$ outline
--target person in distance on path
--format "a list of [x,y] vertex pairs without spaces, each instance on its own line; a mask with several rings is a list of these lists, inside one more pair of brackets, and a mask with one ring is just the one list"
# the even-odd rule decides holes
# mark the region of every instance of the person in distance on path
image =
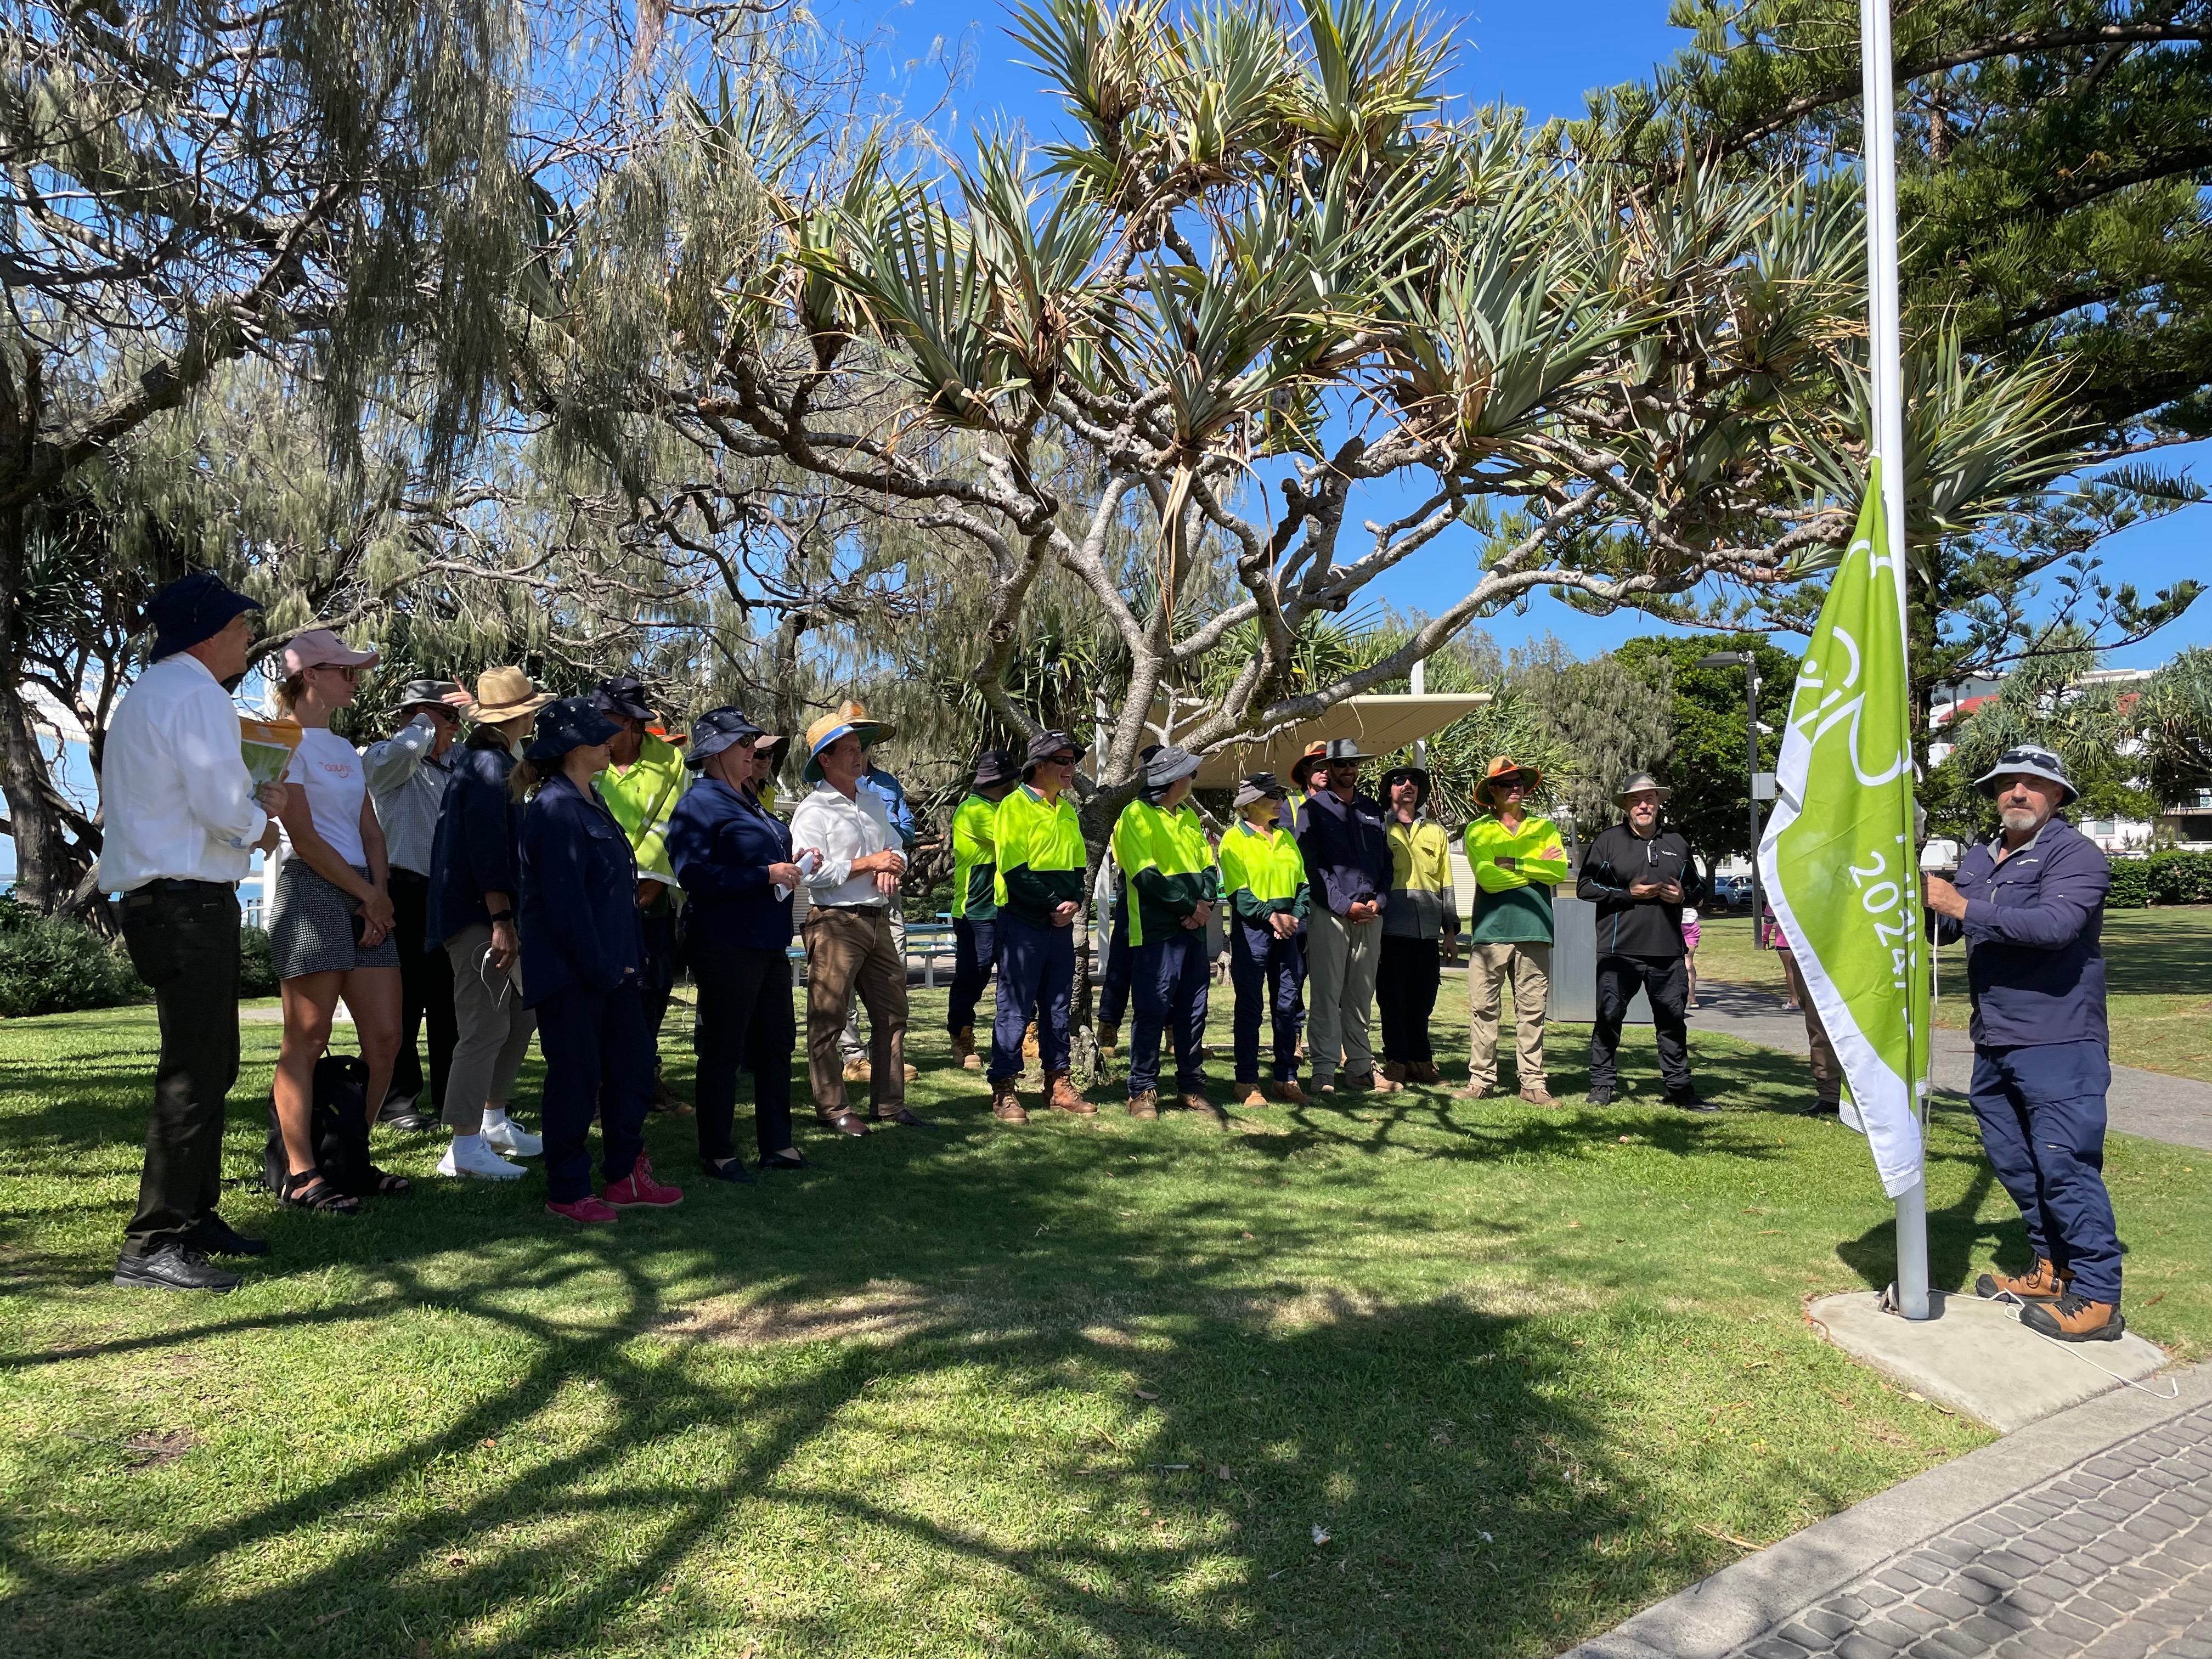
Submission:
[[1969,1094],[1995,1173],[2021,1212],[2036,1261],[2027,1274],[1983,1274],[1976,1284],[1979,1296],[2009,1295],[2027,1304],[2021,1322],[2046,1335],[2071,1341],[2117,1340],[2123,1333],[2121,1247],[2102,1169],[2110,1060],[2100,930],[2111,866],[2099,848],[2056,814],[2078,795],[2056,755],[2033,745],[2008,749],[1975,786],[1996,801],[2002,827],[1996,836],[1967,849],[1954,882],[1923,877],[1931,931],[1939,944],[1966,939],[1975,1059]]
[[1637,773],[1613,799],[1626,817],[1595,838],[1583,862],[1577,893],[1597,906],[1596,1016],[1592,1027],[1589,1101],[1594,1106],[1611,1103],[1616,1085],[1616,1053],[1623,1022],[1638,985],[1645,988],[1653,1013],[1659,1060],[1669,1103],[1693,1113],[1718,1110],[1697,1096],[1688,1066],[1686,1007],[1687,979],[1680,917],[1683,906],[1703,899],[1705,889],[1689,843],[1681,834],[1661,827],[1662,808],[1670,792],[1648,773]]
[[109,729],[100,781],[105,842],[99,866],[105,884],[122,895],[118,914],[133,967],[155,994],[161,1039],[139,1194],[112,1277],[116,1286],[226,1292],[243,1280],[208,1261],[209,1255],[264,1255],[267,1242],[240,1236],[217,1214],[227,1097],[238,1073],[240,923],[236,892],[255,849],[270,851],[292,792],[282,781],[256,787],[241,754],[240,715],[228,692],[247,669],[258,603],[230,589],[211,572],[198,571],[162,587],[147,605],[147,620],[155,630],[150,665],[125,693]]

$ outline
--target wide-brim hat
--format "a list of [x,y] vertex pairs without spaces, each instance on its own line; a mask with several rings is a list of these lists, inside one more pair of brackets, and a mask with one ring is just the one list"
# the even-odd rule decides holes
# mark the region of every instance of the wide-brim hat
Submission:
[[1411,780],[1417,787],[1417,810],[1426,804],[1431,793],[1431,775],[1426,769],[1411,764],[1402,764],[1389,769],[1382,776],[1379,783],[1387,804],[1388,793],[1400,780]]
[[877,741],[887,740],[896,735],[897,729],[894,724],[873,719],[869,714],[864,704],[857,700],[848,700],[840,704],[836,713],[837,716],[853,724],[872,726],[877,732]]
[[550,702],[538,711],[533,738],[525,751],[525,757],[536,764],[555,762],[575,748],[606,743],[623,730],[586,696],[573,696]]
[[1310,763],[1309,772],[1315,767],[1323,770],[1338,764],[1367,763],[1378,757],[1362,751],[1356,738],[1330,739],[1321,746],[1318,756],[1310,751],[1302,761]]
[[304,631],[286,644],[281,655],[285,675],[296,675],[316,666],[364,667],[374,665],[379,659],[377,652],[353,650],[331,629],[318,628]]
[[971,787],[978,790],[1019,781],[1021,767],[1019,759],[1010,751],[999,749],[985,750],[976,762]]
[[655,713],[645,695],[646,689],[642,682],[633,676],[609,677],[601,680],[592,695],[592,704],[605,713],[625,716],[650,723],[655,717]]
[[233,589],[212,571],[197,570],[163,586],[149,600],[144,615],[155,633],[149,655],[157,661],[216,636],[241,613],[264,609],[260,602]]
[[1541,787],[1542,775],[1540,768],[1520,763],[1510,756],[1498,756],[1490,760],[1483,778],[1478,781],[1472,792],[1474,800],[1483,806],[1494,808],[1497,804],[1492,793],[1492,785],[1510,777],[1521,776],[1528,779],[1528,787],[1532,790]]
[[1261,771],[1247,775],[1239,785],[1232,804],[1235,811],[1262,799],[1282,800],[1288,793],[1285,788],[1272,772]]
[[869,721],[847,719],[842,711],[820,717],[809,726],[805,737],[809,757],[802,769],[802,776],[807,782],[818,783],[823,779],[818,759],[822,750],[848,734],[858,734],[864,752],[888,734],[888,729]]
[[781,750],[789,741],[787,734],[764,732],[754,739],[754,750],[757,757],[762,755]]
[[525,715],[537,714],[555,701],[555,695],[539,688],[526,672],[515,666],[500,666],[484,669],[478,679],[471,714],[478,724],[497,724]]
[[2033,745],[2017,745],[2006,750],[1989,771],[1975,781],[1974,787],[1988,797],[1995,798],[2002,778],[2014,775],[2031,775],[2057,783],[2067,793],[2063,805],[2079,799],[2080,792],[2066,775],[2063,760],[2051,750]]
[[722,706],[705,712],[692,722],[684,763],[690,770],[701,770],[710,757],[750,738],[757,744],[762,730],[734,706]]
[[458,720],[462,711],[451,698],[465,696],[455,681],[421,678],[407,682],[399,701],[389,711],[395,719],[416,708],[440,709]]
[[1632,776],[1611,799],[1614,806],[1626,810],[1629,804],[1629,798],[1638,793],[1653,793],[1662,805],[1671,797],[1672,788],[1662,785],[1649,772],[1638,772]]
[[1072,750],[1075,762],[1082,760],[1088,750],[1075,740],[1072,733],[1060,730],[1047,730],[1037,734],[1029,744],[1021,772],[1022,779],[1026,781],[1037,766],[1043,763],[1063,749]]
[[1177,746],[1164,745],[1146,763],[1142,785],[1148,793],[1162,793],[1181,780],[1195,775],[1202,764],[1200,757]]
[[1310,775],[1313,764],[1326,754],[1328,745],[1326,742],[1316,742],[1310,744],[1304,752],[1290,768],[1291,787],[1301,790],[1311,790]]

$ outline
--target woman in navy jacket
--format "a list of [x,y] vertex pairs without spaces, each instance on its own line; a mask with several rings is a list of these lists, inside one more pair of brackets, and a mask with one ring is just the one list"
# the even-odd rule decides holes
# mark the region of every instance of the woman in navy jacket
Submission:
[[716,1178],[739,1183],[753,1180],[732,1144],[737,1078],[741,1063],[754,1074],[755,1131],[762,1170],[809,1168],[793,1142],[790,1093],[791,1058],[796,1036],[787,950],[793,933],[793,895],[801,880],[788,827],[762,805],[752,788],[754,745],[762,731],[736,708],[725,707],[703,714],[692,726],[686,764],[704,775],[680,797],[666,839],[673,871],[685,894],[686,951],[697,990],[695,1046],[698,1144],[703,1170]]
[[[641,1133],[654,1091],[654,1049],[641,1005],[643,940],[635,896],[638,878],[627,837],[592,787],[592,777],[609,764],[608,741],[619,729],[584,697],[556,701],[538,714],[535,738],[510,779],[517,797],[529,795],[520,837],[520,923],[523,990],[537,1016],[548,1072],[541,1115],[550,1212],[580,1223],[612,1222],[621,1206],[667,1207],[681,1202],[680,1190],[654,1182]],[[602,1117],[602,1171],[608,1183],[603,1201],[592,1189],[586,1137],[595,1112]]]

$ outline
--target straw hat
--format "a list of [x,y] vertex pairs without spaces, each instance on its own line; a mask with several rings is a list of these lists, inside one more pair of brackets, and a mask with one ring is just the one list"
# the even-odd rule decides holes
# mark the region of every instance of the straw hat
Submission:
[[1542,775],[1540,768],[1522,763],[1510,756],[1498,756],[1492,759],[1482,779],[1478,782],[1472,792],[1474,799],[1480,805],[1494,809],[1497,804],[1492,795],[1492,786],[1506,778],[1518,776],[1527,780],[1528,787],[1532,791],[1541,787]]
[[516,666],[498,666],[484,670],[478,678],[471,718],[480,724],[496,724],[536,712],[555,701],[553,694],[540,690],[526,672]]

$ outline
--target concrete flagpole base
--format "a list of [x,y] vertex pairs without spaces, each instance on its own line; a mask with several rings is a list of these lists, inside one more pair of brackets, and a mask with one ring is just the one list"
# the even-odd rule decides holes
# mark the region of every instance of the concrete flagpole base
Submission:
[[2094,1396],[2151,1376],[2168,1358],[2157,1346],[2130,1332],[2114,1341],[2063,1345],[2021,1326],[2014,1305],[1930,1291],[1929,1318],[1911,1321],[1883,1309],[1883,1297],[1873,1291],[1838,1294],[1817,1299],[1807,1311],[1816,1329],[1845,1352],[1923,1396],[2005,1434]]

